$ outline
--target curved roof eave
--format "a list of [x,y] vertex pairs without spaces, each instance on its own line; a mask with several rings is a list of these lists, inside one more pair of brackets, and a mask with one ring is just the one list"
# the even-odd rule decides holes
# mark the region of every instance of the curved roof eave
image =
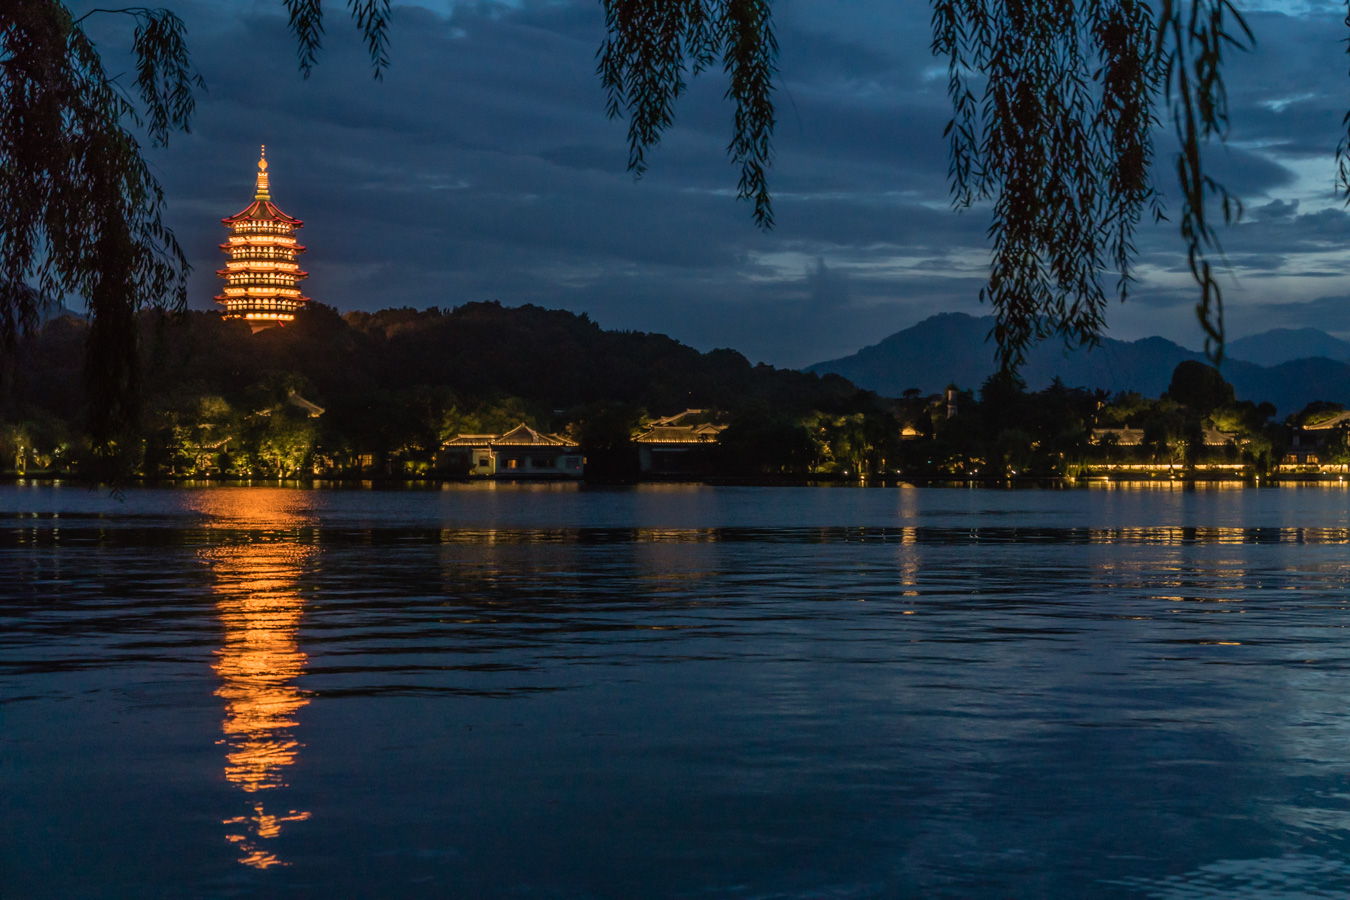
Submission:
[[303,226],[303,222],[286,214],[269,200],[256,200],[246,208],[233,216],[221,220],[225,225],[233,224],[237,222],[249,220],[256,221],[280,221],[298,228]]

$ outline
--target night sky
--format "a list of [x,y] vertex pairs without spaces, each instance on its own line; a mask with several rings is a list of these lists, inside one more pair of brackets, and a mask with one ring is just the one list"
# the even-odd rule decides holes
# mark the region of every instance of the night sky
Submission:
[[[626,172],[626,123],[607,120],[594,57],[605,32],[597,0],[507,3],[401,2],[396,5],[387,75],[376,83],[356,29],[339,3],[329,3],[325,51],[311,79],[301,79],[281,0],[175,2],[209,91],[200,98],[192,133],[147,154],[167,190],[171,222],[193,265],[190,306],[213,309],[223,218],[250,202],[259,143],[267,144],[274,202],[305,222],[307,294],[340,310],[440,306],[490,299],[586,311],[604,327],[665,332],[698,348],[733,347],[754,360],[793,367],[844,355],[939,311],[988,312],[976,299],[987,266],[986,212],[950,210],[943,126],[949,117],[943,65],[929,54],[928,3],[880,0],[834,3],[780,0],[773,5],[782,54],[773,188],[778,226],[762,234],[735,195],[737,172],[725,155],[733,116],[719,69],[699,76],[640,182]],[[1333,153],[1350,94],[1342,6],[1330,3],[1244,5],[1260,44],[1229,68],[1235,126],[1227,147],[1213,146],[1213,169],[1248,205],[1245,223],[1223,235],[1234,277],[1226,281],[1230,336],[1309,324],[1342,336],[1350,334],[1350,279],[1346,266],[1350,218],[1335,195]],[[1173,225],[1146,227],[1140,239],[1142,282],[1133,300],[1109,310],[1110,335],[1129,339],[1158,333],[1194,348],[1203,341],[1191,310],[1195,300]],[[1162,131],[1156,179],[1175,209],[1169,131]],[[130,37],[115,16],[93,28],[109,49]]]

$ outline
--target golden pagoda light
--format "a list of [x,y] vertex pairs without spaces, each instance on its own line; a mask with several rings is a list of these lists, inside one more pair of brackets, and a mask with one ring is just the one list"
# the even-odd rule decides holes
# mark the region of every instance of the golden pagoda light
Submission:
[[299,268],[295,258],[306,248],[296,243],[294,233],[304,222],[287,215],[271,202],[269,174],[264,145],[259,159],[254,202],[242,211],[221,221],[231,230],[228,242],[219,246],[229,257],[229,263],[216,273],[226,282],[223,292],[215,297],[215,301],[225,307],[223,317],[247,320],[256,331],[293,320],[298,309],[311,298],[302,295],[298,283],[309,275]]

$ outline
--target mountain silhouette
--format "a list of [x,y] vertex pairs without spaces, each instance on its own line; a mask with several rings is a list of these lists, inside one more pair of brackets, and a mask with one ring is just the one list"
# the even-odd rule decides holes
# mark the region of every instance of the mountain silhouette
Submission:
[[1298,329],[1279,328],[1230,341],[1226,348],[1226,354],[1233,359],[1242,360],[1264,366],[1275,366],[1291,361],[1319,357],[1342,361],[1350,360],[1350,343],[1332,336],[1318,329],[1309,327]]
[[[987,339],[994,323],[993,317],[975,317],[961,313],[943,313],[924,320],[850,356],[811,365],[806,370],[820,374],[836,373],[862,387],[889,396],[898,396],[913,387],[926,394],[941,392],[950,384],[976,390],[997,368],[993,343]],[[1167,389],[1173,369],[1183,360],[1205,360],[1204,355],[1158,336],[1132,341],[1105,338],[1094,348],[1067,347],[1053,337],[1031,349],[1020,372],[1030,390],[1043,389],[1057,377],[1068,385],[1115,392],[1134,391],[1155,398]],[[1220,369],[1241,399],[1272,402],[1282,415],[1295,412],[1316,399],[1350,405],[1350,363],[1312,353],[1265,367],[1241,358],[1232,349]],[[1232,346],[1265,359],[1280,359],[1302,339],[1311,350],[1336,352],[1336,344],[1349,345],[1314,329],[1290,332],[1287,328],[1232,342]]]

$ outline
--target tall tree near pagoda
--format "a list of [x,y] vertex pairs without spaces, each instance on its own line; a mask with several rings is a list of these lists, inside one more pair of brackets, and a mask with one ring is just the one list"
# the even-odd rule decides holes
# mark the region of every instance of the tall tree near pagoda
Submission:
[[42,310],[72,293],[85,299],[91,318],[86,361],[91,431],[105,445],[134,417],[137,388],[136,311],[149,303],[180,307],[185,303],[187,262],[173,236],[162,222],[164,194],[146,165],[132,128],[142,128],[155,146],[167,143],[170,132],[186,128],[194,107],[193,90],[203,84],[188,60],[181,20],[164,10],[128,10],[136,25],[132,42],[138,63],[135,84],[141,104],[134,104],[105,70],[96,47],[63,4],[49,0],[8,0],[0,5],[0,235],[0,338],[9,360],[17,335],[36,323]]

